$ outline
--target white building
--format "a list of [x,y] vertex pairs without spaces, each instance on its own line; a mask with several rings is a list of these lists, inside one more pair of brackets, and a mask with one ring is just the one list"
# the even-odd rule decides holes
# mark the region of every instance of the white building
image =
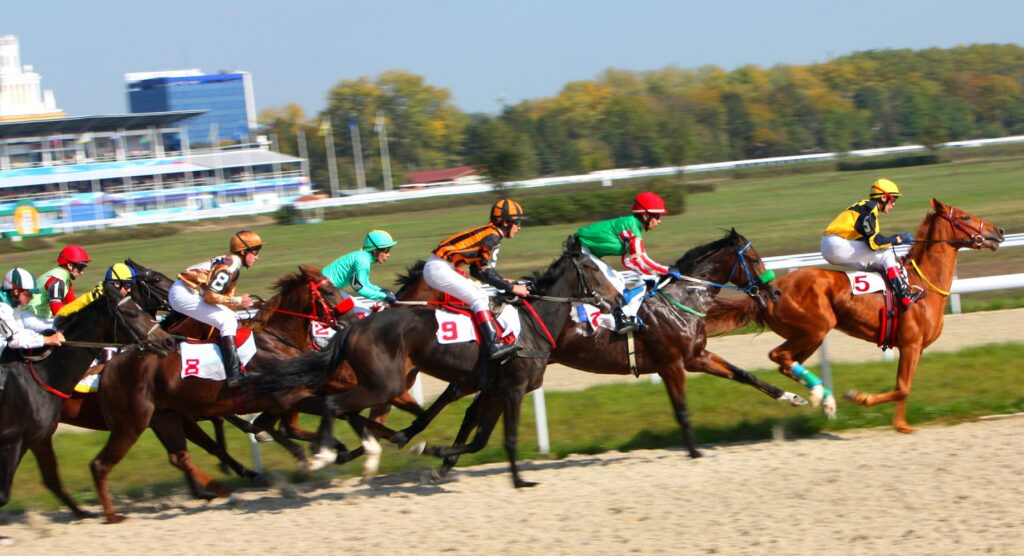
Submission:
[[64,117],[65,113],[57,107],[52,90],[41,90],[41,76],[33,70],[31,65],[21,66],[18,38],[13,35],[1,35],[0,40],[0,122],[44,119]]

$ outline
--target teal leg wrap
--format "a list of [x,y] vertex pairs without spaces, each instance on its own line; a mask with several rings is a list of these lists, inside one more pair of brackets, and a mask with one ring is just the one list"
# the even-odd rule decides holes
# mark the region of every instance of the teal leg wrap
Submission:
[[[823,382],[815,374],[798,363],[794,363],[791,368],[792,373],[800,382],[802,384],[809,389],[812,389]],[[831,394],[830,389],[823,387],[824,393],[822,398],[828,398]]]

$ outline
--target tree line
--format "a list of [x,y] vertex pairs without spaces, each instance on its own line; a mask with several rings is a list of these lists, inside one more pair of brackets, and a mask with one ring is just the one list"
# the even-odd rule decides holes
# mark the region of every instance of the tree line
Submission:
[[379,187],[383,182],[378,134],[384,124],[395,184],[405,183],[406,172],[464,165],[479,166],[496,181],[581,173],[608,168],[651,167],[912,144],[934,145],[945,141],[1024,134],[1024,47],[989,44],[942,49],[865,51],[810,65],[743,66],[729,72],[713,65],[690,70],[671,67],[645,72],[609,69],[592,80],[568,82],[555,97],[528,100],[504,107],[500,114],[468,114],[456,107],[448,90],[430,84],[421,76],[402,71],[388,71],[375,78],[344,79],[328,91],[326,109],[310,118],[295,104],[263,110],[260,119],[282,152],[299,155],[300,129],[307,143],[313,181],[325,191],[328,182],[323,121],[330,121],[334,140],[334,155],[344,188],[356,184],[352,126],[360,130],[367,184]]

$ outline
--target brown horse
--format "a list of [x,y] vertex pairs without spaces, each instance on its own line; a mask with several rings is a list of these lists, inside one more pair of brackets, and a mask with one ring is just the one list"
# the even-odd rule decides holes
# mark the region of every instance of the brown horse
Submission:
[[154,350],[146,353],[158,357],[174,348],[173,339],[160,329],[154,319],[128,297],[122,297],[118,290],[106,283],[102,295],[72,315],[58,317],[54,325],[67,339],[63,346],[52,350],[43,359],[12,360],[17,354],[4,353],[5,362],[0,368],[0,376],[6,375],[4,387],[0,395],[0,507],[6,504],[16,469],[26,451],[40,442],[49,440],[57,426],[62,400],[82,377],[100,351],[101,344],[118,343],[129,339],[133,344],[125,353],[144,353],[142,349]]
[[[136,286],[132,289],[131,296],[141,309],[155,316],[156,311],[167,308],[167,292],[174,281],[161,273],[145,267],[129,259],[124,262],[137,271]],[[63,487],[51,436],[36,443],[30,448],[35,456],[44,485],[58,498],[66,504],[76,517],[88,517],[94,514],[82,510]],[[95,394],[84,394],[75,392],[61,405],[60,422],[87,429],[105,431],[109,430]],[[186,438],[220,460],[223,467],[230,469],[240,476],[252,480],[260,475],[244,466],[228,454],[223,442],[212,439],[192,418],[179,415]],[[171,463],[183,471],[190,490],[197,498],[208,499],[222,495],[222,491],[209,490],[208,486],[218,487],[209,477],[193,466],[185,465],[177,455],[175,445],[165,444]],[[158,419],[153,427],[158,440],[173,438],[159,430],[163,419]],[[219,420],[215,422],[218,438],[223,438],[223,424]]]
[[[414,368],[464,389],[480,383],[483,365],[491,365],[489,358],[479,356],[480,351],[475,343],[439,344],[436,339],[437,325],[435,313],[431,308],[414,307],[409,309],[384,311],[355,323],[343,331],[343,339],[332,341],[330,350],[344,355],[327,358],[321,354],[305,356],[279,364],[279,370],[287,373],[296,368],[315,370],[332,364],[351,366],[356,376],[356,386],[347,392],[327,398],[328,415],[345,415],[387,402],[405,389]],[[504,414],[505,447],[509,459],[514,486],[519,487],[533,485],[520,477],[516,460],[518,426],[521,402],[525,393],[540,386],[554,339],[571,321],[565,303],[587,299],[607,310],[609,305],[603,299],[613,299],[617,294],[591,260],[580,252],[579,244],[571,243],[563,254],[534,285],[535,309],[519,308],[523,325],[518,341],[525,349],[520,355],[500,364],[474,405],[479,424],[477,435],[471,445],[454,447],[434,452],[444,456],[479,450],[485,445],[499,418]],[[330,435],[331,419],[324,419],[321,431],[327,439]]]
[[[905,260],[910,262],[909,275],[910,283],[929,292],[900,316],[895,343],[900,352],[896,384],[894,390],[878,394],[867,394],[850,391],[846,396],[856,403],[867,406],[888,402],[896,402],[892,423],[897,431],[908,433],[915,431],[906,421],[906,401],[921,353],[938,338],[942,330],[945,305],[953,279],[958,249],[964,248],[996,250],[1004,237],[1004,231],[987,221],[932,199],[932,209],[917,230],[914,243]],[[830,330],[836,328],[851,336],[873,342],[879,335],[879,314],[883,301],[880,295],[853,296],[845,272],[805,267],[790,273],[778,282],[783,294],[780,300],[762,310],[749,301],[720,301],[708,315],[708,329],[715,331],[730,331],[752,321],[765,325],[787,340],[770,352],[769,357],[779,365],[780,372],[794,380],[793,368],[807,360],[819,347]]]
[[[172,463],[182,468],[202,486],[220,495],[227,492],[191,462],[185,441],[185,431],[190,420],[264,411],[280,413],[299,400],[312,395],[310,390],[286,377],[262,376],[258,374],[268,362],[295,356],[311,349],[313,341],[308,328],[311,320],[333,320],[335,307],[342,302],[341,294],[315,269],[302,265],[298,272],[287,275],[276,283],[277,294],[266,302],[250,326],[254,330],[258,351],[247,367],[266,388],[288,390],[280,396],[268,395],[251,401],[245,393],[227,388],[223,382],[192,378],[182,381],[180,355],[176,352],[165,358],[117,355],[108,363],[101,377],[99,401],[111,431],[107,444],[91,466],[108,522],[117,522],[124,518],[113,511],[106,485],[106,477],[111,469],[127,452],[147,426],[152,426],[168,450]],[[174,333],[192,337],[208,337],[209,327],[187,318],[168,326]],[[275,431],[268,431],[300,461],[306,461],[302,449]]]
[[[779,290],[772,282],[773,273],[767,271],[760,256],[745,237],[732,229],[723,238],[689,250],[673,266],[691,280],[672,281],[643,302],[638,314],[647,325],[647,330],[636,334],[636,374],[659,373],[666,387],[675,416],[682,430],[684,443],[692,457],[700,456],[691,429],[685,394],[686,371],[704,372],[752,386],[773,398],[794,405],[806,404],[802,398],[765,382],[706,349],[706,335],[702,316],[723,287],[744,291],[755,303],[764,304],[779,297]],[[633,374],[627,355],[627,338],[604,328],[592,329],[589,323],[575,323],[564,328],[551,355],[551,360],[584,371],[600,374]],[[453,384],[428,409],[425,417],[416,421],[392,440],[403,442],[422,431],[443,406],[472,391],[457,391]],[[409,276],[402,279],[405,289],[425,297],[436,294],[418,279],[418,269],[414,267]],[[440,471],[444,472],[455,462],[449,458]],[[463,431],[455,442],[463,442],[468,431]]]

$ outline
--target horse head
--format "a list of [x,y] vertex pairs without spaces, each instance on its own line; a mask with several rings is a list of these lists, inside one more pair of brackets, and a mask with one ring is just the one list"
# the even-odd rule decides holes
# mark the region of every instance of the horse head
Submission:
[[[958,208],[944,204],[933,198],[931,202],[933,210],[933,223],[930,227],[933,234],[942,232],[936,231],[935,223],[943,221],[949,223],[948,237],[938,240],[960,243],[962,247],[968,247],[974,249],[988,248],[995,251],[1005,238],[1004,229],[993,224],[981,218],[970,214]],[[938,238],[928,237],[933,241]]]
[[613,308],[612,302],[620,295],[591,257],[582,251],[582,246],[577,238],[570,236],[565,242],[563,252],[542,275],[535,273],[532,279],[531,291],[544,296],[563,298],[568,301],[588,303],[597,307],[603,312],[611,312]]
[[68,340],[81,340],[119,343],[128,337],[142,349],[152,351],[163,357],[176,348],[176,340],[160,328],[154,318],[129,296],[122,295],[119,290],[109,283],[103,283],[102,287],[85,295],[92,295],[94,299],[76,312],[66,315],[60,314],[54,323],[54,327],[63,331]]
[[169,291],[174,282],[173,279],[155,270],[144,266],[129,258],[124,260],[124,264],[132,268],[136,273],[136,284],[132,291],[132,298],[139,306],[152,315],[159,310],[169,310],[168,297]]
[[351,309],[355,306],[352,298],[343,294],[329,279],[324,276],[320,270],[308,265],[299,265],[299,272],[309,285],[307,302],[313,314],[319,322],[326,324],[348,315],[353,316]]
[[751,242],[733,228],[721,239],[690,249],[673,265],[683,274],[716,283],[720,286],[727,283],[732,283],[739,290],[753,298],[761,308],[765,308],[768,301],[777,301],[782,291],[773,283],[774,272],[766,268],[762,258],[753,247]]

